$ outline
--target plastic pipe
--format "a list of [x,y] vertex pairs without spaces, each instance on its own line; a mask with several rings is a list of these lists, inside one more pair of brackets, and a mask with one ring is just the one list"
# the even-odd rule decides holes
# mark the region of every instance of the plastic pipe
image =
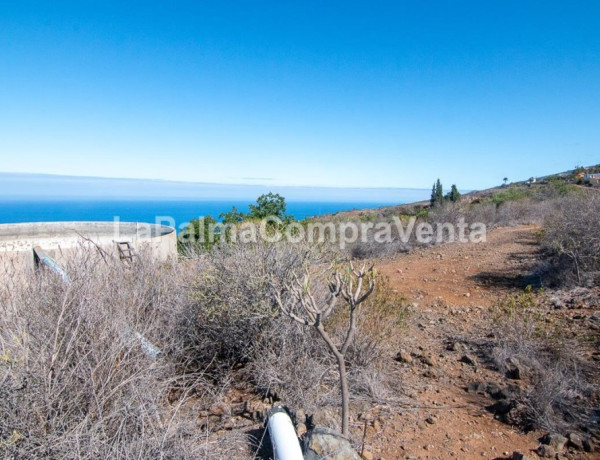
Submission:
[[268,428],[270,436],[275,460],[303,460],[303,456],[294,426],[289,416],[283,407],[277,406],[269,411]]
[[48,267],[52,271],[58,275],[65,284],[70,284],[71,281],[68,275],[56,261],[55,261],[38,246],[34,246],[34,253],[40,263]]
[[162,352],[159,348],[154,345],[141,334],[139,332],[133,331],[127,326],[124,331],[125,333],[125,337],[129,338],[133,337],[139,342],[142,350],[146,356],[151,358],[155,358]]

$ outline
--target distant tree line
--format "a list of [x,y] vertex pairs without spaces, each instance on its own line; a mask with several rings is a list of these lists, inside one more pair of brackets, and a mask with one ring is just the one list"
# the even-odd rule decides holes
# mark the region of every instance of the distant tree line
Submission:
[[453,202],[457,202],[461,199],[461,195],[456,185],[454,183],[451,187],[451,189],[445,196],[443,192],[443,187],[439,178],[435,181],[433,185],[431,194],[430,203],[432,207],[438,204],[441,204],[445,201]]
[[[231,227],[248,221],[259,221],[268,217],[273,219],[266,224],[272,227],[278,225],[285,226],[294,221],[294,217],[286,214],[286,205],[285,198],[278,194],[270,193],[259,196],[254,204],[249,205],[249,213],[240,212],[234,205],[230,211],[219,214],[220,221],[209,214],[201,218],[191,220],[186,229],[184,229],[179,238],[179,246],[182,250],[191,245],[204,250],[211,250],[214,245],[224,241],[229,241]],[[220,233],[210,234],[219,222],[222,224]]]

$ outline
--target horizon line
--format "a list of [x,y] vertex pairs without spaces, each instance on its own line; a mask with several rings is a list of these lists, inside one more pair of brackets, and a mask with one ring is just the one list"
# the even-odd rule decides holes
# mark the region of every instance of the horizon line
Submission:
[[429,190],[429,187],[404,187],[348,186],[314,185],[285,185],[258,183],[249,184],[247,183],[210,182],[181,180],[154,178],[111,177],[104,176],[76,175],[48,173],[26,172],[12,172],[0,171],[0,175],[8,175],[39,176],[59,178],[93,179],[102,180],[129,181],[143,181],[166,182],[182,184],[194,184],[224,186],[267,187],[307,188],[305,189],[321,189],[319,188],[342,190],[346,189],[365,190]]

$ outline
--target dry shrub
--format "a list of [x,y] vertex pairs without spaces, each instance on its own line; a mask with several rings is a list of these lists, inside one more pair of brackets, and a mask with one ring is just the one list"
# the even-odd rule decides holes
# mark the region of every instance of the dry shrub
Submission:
[[389,395],[388,387],[389,369],[389,364],[393,362],[392,358],[397,352],[404,337],[408,312],[406,298],[401,295],[390,286],[388,278],[378,274],[376,284],[377,288],[374,293],[365,303],[359,312],[357,320],[357,328],[354,340],[348,351],[349,375],[349,380],[352,392],[356,396],[362,395],[376,401],[385,400]]
[[248,363],[257,356],[257,346],[263,341],[262,336],[270,331],[278,314],[268,282],[273,276],[288,280],[293,270],[309,263],[319,261],[322,256],[319,248],[281,243],[261,242],[254,244],[229,245],[218,248],[202,256],[203,269],[190,287],[190,297],[182,318],[179,329],[183,349],[188,357],[188,368],[195,371],[203,370],[222,383],[229,378],[231,371],[239,365]]
[[[299,245],[259,243],[224,247],[175,264],[155,264],[142,253],[129,268],[108,256],[107,260],[84,248],[66,268],[72,283],[64,284],[50,272],[41,272],[0,291],[0,453],[6,458],[238,458],[247,454],[247,442],[233,432],[228,443],[218,443],[212,434],[201,432],[197,412],[215,400],[235,378],[265,393],[275,394],[294,408],[313,411],[325,405],[338,407],[338,383],[334,361],[314,332],[279,316],[267,281],[274,276],[285,281],[298,268],[323,262],[323,249]],[[382,397],[386,371],[383,361],[391,355],[402,304],[387,290],[384,281],[359,320],[356,342],[349,354],[351,388],[356,397]],[[150,343],[162,351],[156,356],[149,355]]]
[[556,211],[545,218],[542,240],[542,246],[549,256],[552,266],[552,270],[549,274],[551,279],[558,284],[597,284],[599,279],[600,265],[600,205],[600,196],[596,193],[590,193],[577,196],[573,196],[562,199],[557,205]]
[[488,227],[493,227],[496,221],[497,207],[494,203],[472,203],[469,207],[465,215],[465,221],[469,223],[473,223],[477,222],[484,223]]
[[[335,360],[313,328],[301,325],[287,317],[276,318],[270,333],[264,335],[260,350],[251,364],[252,375],[260,389],[273,393],[291,407],[301,408],[309,414],[327,406],[337,406],[339,402],[339,377]],[[347,353],[348,380],[352,399],[367,399],[371,401],[382,401],[388,397],[389,365],[401,339],[407,311],[404,298],[392,290],[387,279],[378,275],[375,292],[359,309],[354,340]],[[326,323],[326,328],[337,343],[342,342],[347,330],[347,316],[340,305]],[[312,286],[313,295],[323,303],[327,296],[325,279],[316,279]],[[329,421],[335,423],[336,417]]]
[[[366,227],[361,229],[360,236],[355,242],[349,245],[345,253],[348,258],[359,260],[366,260],[386,257],[400,253],[408,253],[421,244],[417,241],[415,231],[409,233],[405,230],[406,236],[400,235],[397,226],[398,224],[396,220],[388,219],[384,219],[378,216],[378,220],[372,223],[375,228]],[[390,241],[380,241],[384,234],[378,235],[377,223],[384,223],[390,226]],[[399,216],[402,227],[406,229],[411,216]],[[415,217],[414,229],[424,219]]]
[[[348,351],[348,361],[352,367],[365,368],[372,365],[379,366],[385,361],[394,356],[402,339],[401,333],[405,325],[407,312],[406,299],[390,286],[389,279],[381,274],[376,274],[376,289],[371,297],[367,299],[357,314],[356,334],[355,338]],[[346,325],[342,316],[336,316],[332,325],[342,333]]]
[[[173,389],[184,387],[202,388],[202,375],[182,375],[172,353],[176,348],[175,326],[182,302],[181,275],[177,266],[157,265],[142,256],[130,270],[115,260],[104,261],[83,250],[67,268],[72,282],[66,285],[50,272],[30,276],[19,286],[3,292],[0,315],[0,450],[4,458],[191,458],[206,457],[221,458],[230,448],[220,450],[199,435],[197,421],[193,413],[177,410],[186,404],[185,394],[175,401],[168,401]],[[163,350],[157,357],[149,353],[150,343]]]
[[469,204],[465,202],[453,203],[447,202],[435,207],[429,214],[432,223],[443,223],[447,222],[455,224],[462,218],[467,224],[482,223],[489,227],[499,227],[534,224],[540,224],[546,216],[552,213],[554,209],[554,200],[542,201],[525,197],[517,200],[505,201],[500,203],[480,202]]
[[516,365],[522,377],[528,379],[530,384],[520,397],[519,402],[522,408],[519,421],[523,428],[565,432],[570,429],[580,429],[588,425],[591,408],[588,401],[595,390],[586,374],[585,367],[577,356],[578,344],[565,339],[558,324],[549,321],[543,295],[528,288],[525,292],[501,302],[495,314],[496,334],[498,341],[497,346],[493,349],[492,356],[499,369],[510,374],[514,372]]
[[372,231],[369,231],[368,241],[358,240],[349,247],[349,254],[352,259],[364,260],[387,257],[396,254],[410,252],[414,244],[409,242],[403,243],[397,236],[390,242],[379,242],[374,240]]
[[437,224],[449,223],[454,225],[458,223],[461,218],[465,218],[465,213],[467,209],[466,203],[461,201],[457,202],[446,201],[437,204],[429,211],[428,216],[430,223]]
[[[271,317],[259,336],[254,336],[248,346],[252,351],[252,355],[244,367],[244,372],[259,392],[273,396],[295,410],[302,410],[308,414],[320,413],[326,417],[328,423],[335,427],[339,420],[336,414],[339,403],[339,377],[335,360],[314,329],[297,323],[286,316],[281,316],[278,309],[275,315]],[[384,362],[392,357],[405,314],[403,299],[388,288],[387,282],[381,278],[376,293],[366,302],[358,318],[355,340],[348,352],[348,367],[350,388],[353,399],[364,398],[379,400],[387,396],[386,382],[389,378]],[[312,285],[312,293],[318,301],[324,302],[328,293],[324,277],[328,270],[320,268],[321,273]],[[341,314],[328,319],[326,327],[338,342],[347,328]]]
[[296,410],[302,409],[308,413],[313,413],[321,407],[339,403],[338,391],[339,387],[336,365],[321,339],[312,328],[308,328],[292,321],[287,317],[277,317],[262,337],[261,343],[256,345],[256,355],[248,367],[248,371],[252,377],[257,390],[266,394],[271,394],[288,406]]

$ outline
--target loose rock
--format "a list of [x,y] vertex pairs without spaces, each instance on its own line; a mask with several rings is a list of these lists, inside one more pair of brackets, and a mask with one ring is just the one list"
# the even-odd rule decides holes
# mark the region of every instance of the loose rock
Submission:
[[472,355],[466,354],[462,356],[459,361],[470,365],[475,366],[477,362],[476,358]]
[[361,460],[361,458],[353,448],[348,440],[339,434],[330,430],[323,428],[316,428],[306,433],[303,439],[303,452],[305,460],[318,460],[324,458],[335,460]]
[[542,439],[542,443],[551,447],[557,451],[561,451],[564,447],[568,441],[568,439],[561,435],[557,433],[549,433]]
[[574,448],[578,450],[584,450],[583,439],[579,434],[575,433],[569,433],[568,435],[569,445]]
[[556,452],[554,448],[548,445],[544,444],[543,444],[538,447],[536,451],[539,456],[543,458],[553,458],[556,456]]
[[412,363],[413,359],[411,355],[407,351],[403,350],[400,350],[396,356],[395,358],[396,360],[397,361],[409,364]]

